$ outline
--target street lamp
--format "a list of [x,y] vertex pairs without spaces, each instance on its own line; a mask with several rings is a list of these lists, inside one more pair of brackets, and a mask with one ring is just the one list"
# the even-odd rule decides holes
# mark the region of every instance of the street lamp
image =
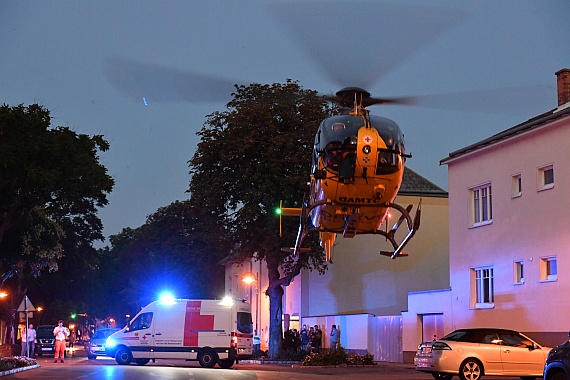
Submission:
[[255,304],[255,330],[258,330],[259,301],[259,292],[258,273],[247,272],[242,275],[242,281],[250,286],[250,295],[249,299],[251,304],[252,286],[253,282],[256,284],[255,289],[255,297],[256,295]]

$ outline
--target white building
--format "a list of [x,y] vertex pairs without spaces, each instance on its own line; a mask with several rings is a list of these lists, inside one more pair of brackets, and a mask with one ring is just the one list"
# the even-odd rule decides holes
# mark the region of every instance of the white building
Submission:
[[570,327],[565,299],[570,290],[570,237],[566,212],[570,209],[570,148],[570,69],[563,69],[556,73],[558,80],[558,107],[552,110],[486,139],[451,153],[441,163],[448,166],[449,190],[449,208],[450,288],[431,292],[410,293],[407,312],[402,314],[404,358],[407,362],[422,340],[448,333],[457,328],[490,326],[515,329],[524,332],[544,345],[553,346],[565,341]]

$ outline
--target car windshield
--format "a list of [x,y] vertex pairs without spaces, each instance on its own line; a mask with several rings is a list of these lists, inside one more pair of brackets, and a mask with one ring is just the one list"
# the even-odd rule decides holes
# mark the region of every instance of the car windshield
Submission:
[[53,332],[54,327],[50,326],[46,327],[38,327],[36,331],[36,336],[39,338],[52,338],[54,337]]

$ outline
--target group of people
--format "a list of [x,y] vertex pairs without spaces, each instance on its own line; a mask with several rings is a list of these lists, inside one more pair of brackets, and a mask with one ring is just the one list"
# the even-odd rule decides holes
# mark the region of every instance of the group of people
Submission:
[[[70,336],[70,332],[68,328],[63,325],[63,321],[59,320],[58,324],[53,331],[55,342],[55,350],[54,363],[57,363],[58,359],[59,359],[61,363],[64,363],[65,350],[66,346],[66,338]],[[34,328],[34,324],[30,323],[27,329],[22,330],[21,347],[21,356],[28,356],[33,359],[35,352],[36,331]]]
[[[312,352],[319,353],[322,347],[323,339],[323,333],[320,327],[317,325],[312,326],[308,328],[304,324],[299,335],[302,350],[303,349]],[[333,324],[331,330],[329,337],[329,349],[338,349],[340,342],[340,333],[335,324]]]

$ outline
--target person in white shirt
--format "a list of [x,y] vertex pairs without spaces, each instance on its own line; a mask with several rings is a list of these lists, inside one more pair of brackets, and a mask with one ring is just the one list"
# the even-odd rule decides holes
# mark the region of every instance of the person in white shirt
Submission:
[[53,333],[55,338],[55,350],[54,363],[56,363],[59,357],[61,363],[64,363],[64,357],[66,345],[66,338],[70,335],[70,331],[65,327],[63,325],[63,321],[59,319],[58,325],[54,329]]
[[35,347],[36,331],[33,327],[33,323],[30,323],[28,329],[24,329],[22,332],[21,347],[22,345],[21,356],[26,356],[29,349],[29,357],[33,359],[34,355]]

